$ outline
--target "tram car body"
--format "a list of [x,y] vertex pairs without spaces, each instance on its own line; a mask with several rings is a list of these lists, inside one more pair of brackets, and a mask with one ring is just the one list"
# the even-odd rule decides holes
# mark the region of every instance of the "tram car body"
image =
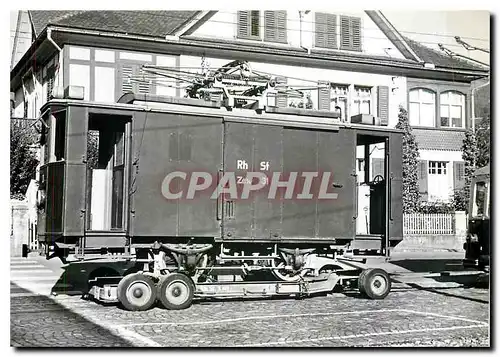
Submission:
[[465,255],[464,264],[465,267],[473,267],[482,270],[489,269],[490,253],[490,205],[491,201],[490,197],[491,193],[490,174],[490,165],[487,166],[480,168],[475,171],[471,181],[470,189],[469,208],[468,229],[466,241],[464,244]]
[[[200,266],[234,265],[288,267],[277,275],[282,279],[293,278],[310,253],[325,255],[346,254],[388,257],[390,250],[402,240],[402,132],[378,125],[342,123],[335,113],[299,109],[267,108],[263,110],[227,109],[218,102],[127,93],[115,104],[97,103],[71,99],[53,99],[41,109],[46,128],[42,135],[44,162],[40,169],[39,240],[47,257],[78,260],[119,258],[147,264],[161,251],[163,266],[173,266],[188,271]],[[310,198],[306,199],[278,197],[269,198],[256,192],[245,199],[222,194],[213,199],[211,192],[197,191],[192,199],[185,197],[189,184],[182,173],[204,172],[213,178],[212,187],[228,172],[234,172],[238,185],[244,184],[248,173],[262,171],[269,177],[276,173],[286,176],[293,172],[331,173],[326,189],[335,199]],[[369,158],[376,148],[383,153],[379,174],[374,177]],[[356,173],[357,155],[360,151],[364,156],[365,168],[363,176]],[[165,188],[166,177],[171,173],[181,173]],[[185,195],[173,199],[169,196],[181,192]]]

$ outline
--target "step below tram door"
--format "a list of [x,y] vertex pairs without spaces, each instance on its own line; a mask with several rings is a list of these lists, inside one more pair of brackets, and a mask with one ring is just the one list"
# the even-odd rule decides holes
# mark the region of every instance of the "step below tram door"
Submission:
[[376,250],[383,254],[387,245],[386,238],[387,214],[386,210],[387,206],[387,196],[388,192],[386,174],[387,148],[387,137],[382,135],[357,134],[357,192],[358,208],[356,222],[356,240],[361,249]]

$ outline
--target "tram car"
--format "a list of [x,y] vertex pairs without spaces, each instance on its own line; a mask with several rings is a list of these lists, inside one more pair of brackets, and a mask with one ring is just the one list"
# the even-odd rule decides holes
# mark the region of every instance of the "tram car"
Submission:
[[482,271],[489,270],[490,252],[490,197],[491,193],[490,174],[490,165],[480,168],[475,171],[470,184],[469,212],[467,238],[464,244],[465,258],[463,262],[465,267],[472,267]]
[[[195,296],[233,296],[235,285],[239,294],[299,294],[328,290],[339,284],[358,284],[361,292],[372,298],[384,298],[390,290],[390,277],[385,271],[364,265],[369,257],[389,258],[390,250],[402,241],[402,132],[378,124],[374,117],[358,116],[357,123],[343,123],[336,112],[262,106],[252,109],[228,106],[226,102],[128,93],[116,103],[84,102],[78,87],[69,87],[62,98],[54,98],[42,107],[43,131],[41,141],[43,152],[39,190],[39,240],[46,258],[59,257],[66,263],[95,262],[96,270],[88,272],[89,288],[95,298],[119,300],[129,310],[146,310],[158,299],[168,308],[179,309],[189,306]],[[371,166],[373,152],[381,153],[377,168]],[[365,163],[362,172],[357,166],[361,160]]]

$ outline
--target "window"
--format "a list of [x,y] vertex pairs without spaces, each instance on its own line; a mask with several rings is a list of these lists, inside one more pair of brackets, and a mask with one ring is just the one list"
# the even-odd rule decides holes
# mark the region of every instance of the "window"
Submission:
[[409,100],[410,104],[409,109],[410,125],[417,126],[422,126],[435,127],[435,93],[429,90],[425,89],[414,89],[410,91]]
[[341,120],[343,121],[347,121],[348,101],[348,85],[343,85],[331,84],[331,106],[330,111],[338,111],[337,107],[340,108]]
[[271,42],[287,43],[287,32],[286,28],[287,18],[287,11],[263,11],[264,31],[261,31],[261,11],[255,10],[250,10],[246,11],[238,11],[237,37],[244,39],[263,40]]
[[357,159],[358,172],[364,172],[365,170],[365,159],[363,158],[359,159]]
[[362,52],[361,41],[361,18],[356,17],[344,16],[340,16],[340,38],[341,50],[357,51]]
[[359,114],[371,114],[371,88],[369,87],[354,86],[353,101],[351,115],[352,116]]
[[429,161],[429,174],[447,175],[447,162],[433,161]]
[[315,47],[321,48],[338,49],[337,40],[337,15],[325,13],[317,12],[315,14]]
[[475,186],[474,199],[474,209],[473,216],[475,216],[484,215],[486,211],[487,199],[487,191],[488,187],[486,182],[482,181],[481,182],[477,182]]
[[255,36],[260,38],[260,11],[258,11],[252,10],[254,11],[250,11],[250,34],[251,36]]
[[465,95],[457,92],[448,91],[440,95],[440,123],[441,127],[448,127],[463,128],[465,125]]

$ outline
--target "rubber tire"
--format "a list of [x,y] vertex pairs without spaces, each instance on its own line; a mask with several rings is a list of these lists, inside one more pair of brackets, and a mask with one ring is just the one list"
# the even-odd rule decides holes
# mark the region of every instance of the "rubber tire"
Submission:
[[[153,280],[149,277],[140,273],[134,273],[128,275],[121,279],[118,285],[117,292],[117,296],[119,301],[126,310],[133,311],[143,311],[147,310],[152,307],[156,300],[157,294],[157,288]],[[136,305],[127,300],[126,293],[128,287],[133,283],[138,281],[141,281],[149,286],[151,290],[151,296],[144,305]]]
[[[166,309],[173,310],[180,310],[185,309],[191,306],[194,296],[195,286],[191,278],[183,274],[179,273],[174,273],[169,275],[162,279],[161,284],[158,290],[158,298],[162,304]],[[175,281],[181,281],[187,285],[188,291],[188,296],[186,300],[181,304],[175,304],[167,300],[165,292],[168,285]]]
[[[375,268],[371,269],[367,269],[362,273],[365,273],[363,280],[359,282],[362,283],[363,289],[365,294],[371,299],[377,300],[384,299],[390,292],[392,286],[390,277],[388,273],[384,270],[379,268]],[[387,287],[383,293],[378,295],[374,293],[371,287],[371,282],[375,277],[381,275],[384,277],[387,283]]]
[[363,296],[366,296],[365,286],[366,274],[369,269],[364,269],[360,274],[358,278],[358,288],[360,292]]

